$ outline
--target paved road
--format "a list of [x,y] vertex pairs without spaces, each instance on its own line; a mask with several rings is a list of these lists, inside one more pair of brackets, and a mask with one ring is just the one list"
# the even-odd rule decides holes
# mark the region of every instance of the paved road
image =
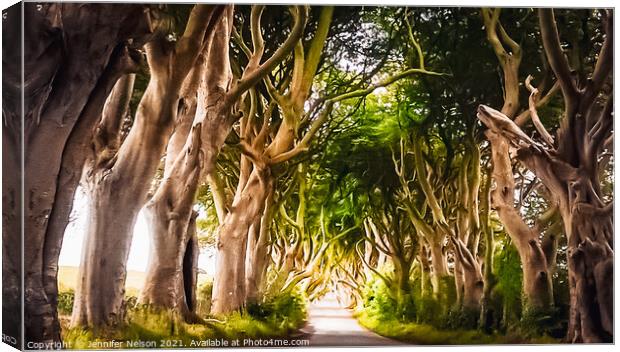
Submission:
[[317,346],[370,346],[403,345],[403,343],[380,336],[362,327],[352,315],[350,311],[340,305],[334,295],[327,295],[323,299],[310,305],[308,323],[301,331],[310,341],[310,347]]

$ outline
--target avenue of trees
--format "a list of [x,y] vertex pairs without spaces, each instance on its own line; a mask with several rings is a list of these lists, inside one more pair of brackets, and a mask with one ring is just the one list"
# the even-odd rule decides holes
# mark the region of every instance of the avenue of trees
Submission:
[[[19,337],[20,295],[25,295],[25,341],[58,342],[72,329],[98,332],[121,328],[133,314],[125,289],[128,256],[139,211],[147,218],[150,248],[140,251],[150,257],[144,285],[136,303],[189,325],[212,324],[233,314],[258,314],[277,297],[292,296],[313,301],[332,289],[357,312],[361,322],[373,329],[373,321],[428,324],[439,330],[477,329],[493,336],[515,332],[526,338],[544,335],[566,342],[611,342],[613,338],[613,10],[512,9],[230,5],[184,5],[25,3],[23,25],[18,8],[10,8],[3,18],[3,299],[4,326],[15,326],[11,334]],[[60,253],[77,192],[85,192],[88,204],[81,263],[69,321],[60,320],[58,274]],[[208,247],[216,251],[215,274],[208,289],[198,286],[198,255]],[[12,38],[18,38],[24,24],[23,85],[21,60]],[[23,254],[13,249],[25,233]],[[23,198],[18,176],[23,156]],[[20,280],[22,254],[24,263],[23,293]]]

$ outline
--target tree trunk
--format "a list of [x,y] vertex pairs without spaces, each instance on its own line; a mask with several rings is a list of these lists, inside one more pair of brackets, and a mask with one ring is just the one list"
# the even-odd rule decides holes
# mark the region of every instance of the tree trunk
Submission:
[[216,314],[225,314],[243,307],[246,299],[245,284],[245,263],[247,248],[248,233],[251,225],[259,218],[263,210],[269,189],[270,169],[260,169],[255,167],[240,195],[233,202],[231,209],[220,228],[218,235],[216,269],[214,280],[211,313]]
[[[170,309],[186,321],[191,322],[199,321],[195,315],[196,301],[195,291],[197,282],[197,262],[199,251],[196,234],[195,221],[197,213],[193,212],[188,220],[188,226],[183,235],[172,232],[161,231],[161,229],[153,229],[150,233],[159,234],[164,234],[164,237],[153,236],[151,246],[148,269],[143,289],[141,293],[140,302],[158,308]],[[149,211],[147,217],[160,215],[155,211]]]
[[436,299],[440,299],[440,298],[445,296],[444,278],[449,276],[445,254],[443,246],[439,241],[434,241],[429,244],[431,255],[431,264],[432,268],[431,273],[431,281],[433,289],[433,293]]
[[[564,218],[568,239],[568,255],[569,285],[571,297],[571,307],[568,338],[575,342],[606,342],[613,341],[613,284],[613,251],[608,241],[613,235],[612,211],[592,211],[592,209],[602,209],[601,204],[593,205],[576,198],[572,199],[569,217]],[[574,184],[574,193],[585,192],[580,185]]]
[[514,206],[514,181],[509,154],[509,142],[503,137],[489,130],[486,134],[491,143],[493,166],[493,174],[495,182],[495,188],[491,194],[492,203],[496,210],[507,232],[511,238],[519,254],[522,263],[524,303],[525,309],[545,310],[553,306],[553,296],[551,278],[548,272],[547,262],[537,233],[525,223],[518,211]]
[[274,193],[273,184],[273,180],[269,180],[268,188],[269,190],[265,203],[265,208],[262,216],[251,228],[249,233],[250,237],[247,248],[248,257],[246,263],[246,294],[248,303],[258,303],[262,298],[264,291],[264,278],[266,274],[269,263],[269,250],[271,223],[273,219],[274,209],[273,199]]
[[187,319],[196,320],[191,313],[190,302],[195,293],[186,291],[183,285],[184,258],[188,258],[187,246],[192,243],[188,229],[192,221],[193,206],[200,180],[212,172],[219,151],[230,129],[231,125],[223,99],[230,82],[230,70],[228,62],[228,52],[230,25],[232,18],[232,7],[229,7],[220,21],[214,27],[214,39],[211,43],[206,58],[199,57],[182,90],[182,101],[185,108],[179,118],[179,124],[168,145],[164,178],[146,207],[152,242],[146,282],[139,301],[158,307],[171,310]]
[[462,304],[463,309],[477,311],[480,307],[480,302],[484,286],[482,274],[480,266],[465,244],[459,238],[451,238],[455,248],[455,262],[458,263],[460,268],[462,281],[462,300],[457,303]]
[[[398,309],[401,314],[405,314],[405,312],[407,301],[407,297],[411,292],[410,278],[410,274],[411,264],[403,260],[398,260],[394,257],[394,270],[396,285],[396,293]],[[405,318],[404,316],[401,318]]]
[[[574,342],[613,342],[613,290],[612,286],[614,253],[613,248],[613,200],[605,204],[601,195],[599,176],[601,155],[609,141],[613,141],[613,47],[613,11],[601,10],[601,16],[605,39],[586,85],[582,87],[572,74],[568,62],[563,54],[554,15],[552,9],[539,9],[539,16],[542,41],[548,61],[558,79],[564,97],[565,115],[558,131],[558,147],[550,153],[541,153],[531,148],[521,151],[519,157],[546,185],[559,205],[568,241],[568,265],[571,308],[567,338]],[[607,81],[611,87],[609,91],[603,89]]]
[[[86,174],[87,191],[90,199],[90,208],[71,325],[94,327],[122,323],[124,311],[123,307],[127,260],[137,214],[146,202],[151,180],[155,174],[175,121],[178,107],[180,88],[198,56],[212,36],[210,22],[219,20],[222,8],[205,5],[196,5],[193,9],[182,37],[174,43],[169,42],[162,34],[146,45],[147,57],[151,71],[151,78],[138,107],[134,124],[118,151],[107,153],[113,146],[104,146],[99,149]],[[191,155],[200,155],[194,148]]]
[[[24,168],[29,171],[24,176],[25,236],[26,246],[24,255],[25,279],[25,336],[27,341],[42,342],[60,341],[60,333],[56,310],[56,275],[58,255],[64,230],[48,228],[57,209],[70,207],[71,200],[57,196],[58,189],[65,186],[62,182],[61,165],[65,156],[73,146],[68,140],[76,128],[93,129],[96,118],[89,125],[81,121],[90,112],[101,109],[105,96],[100,100],[105,80],[113,82],[109,75],[104,77],[111,68],[113,52],[127,39],[148,33],[148,14],[141,5],[67,4],[32,4],[24,4],[24,16],[29,24],[24,29],[24,79],[28,84],[24,92],[26,110],[24,114]],[[7,74],[3,85],[8,92],[17,87],[11,83],[11,74]],[[85,37],[97,37],[97,41],[85,41]],[[13,27],[12,23],[3,22],[3,28]],[[12,73],[21,72],[18,65]],[[12,97],[19,100],[19,94]]]
[[432,296],[431,271],[431,266],[428,259],[428,252],[425,244],[420,244],[420,253],[418,259],[420,266],[420,288],[421,292],[420,297],[426,298]]
[[188,228],[188,235],[189,239],[184,253],[183,264],[183,281],[185,302],[188,307],[191,317],[197,318],[194,322],[199,320],[195,314],[197,307],[197,303],[198,299],[196,290],[198,285],[198,263],[200,252],[200,248],[196,226],[196,219],[199,213],[193,212]]
[[[3,341],[12,347],[22,349],[22,325],[18,323],[22,318],[22,252],[15,247],[21,248],[23,237],[22,219],[24,214],[21,182],[23,175],[21,162],[23,155],[21,139],[23,133],[21,93],[23,87],[21,82],[23,70],[21,66],[22,41],[20,40],[22,27],[21,2],[3,11],[5,18],[2,22],[3,41],[2,54],[3,58],[2,105],[3,120],[2,127],[2,280],[2,325]],[[43,328],[39,327],[39,331],[43,332]],[[58,336],[55,331],[52,336]]]
[[492,179],[488,173],[482,189],[481,210],[480,218],[481,222],[481,230],[484,235],[484,239],[485,249],[484,254],[483,275],[484,287],[481,302],[480,316],[479,323],[480,327],[487,331],[491,328],[491,323],[488,318],[490,311],[490,304],[492,288],[495,284],[495,279],[493,274],[494,236],[493,229],[490,222],[490,193],[491,181]]

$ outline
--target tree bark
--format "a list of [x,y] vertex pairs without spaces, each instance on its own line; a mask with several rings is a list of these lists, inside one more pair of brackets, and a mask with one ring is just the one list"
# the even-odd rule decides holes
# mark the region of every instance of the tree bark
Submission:
[[482,188],[480,210],[481,230],[484,235],[484,240],[485,248],[484,253],[483,276],[484,286],[481,301],[480,317],[479,322],[480,327],[486,330],[490,329],[490,324],[488,319],[492,289],[495,284],[495,278],[493,274],[493,259],[495,246],[493,229],[490,222],[490,209],[491,199],[490,201],[491,177],[490,172],[488,172]]
[[262,213],[267,195],[270,191],[269,188],[270,168],[260,169],[256,166],[239,196],[235,198],[230,211],[227,215],[219,231],[217,246],[218,250],[216,264],[216,270],[213,290],[211,314],[218,314],[228,313],[241,308],[245,305],[246,299],[245,284],[245,265],[247,248],[248,232],[252,224],[259,220]]
[[264,293],[264,280],[269,263],[269,248],[271,232],[271,224],[273,220],[274,208],[273,200],[274,192],[273,180],[269,180],[268,189],[268,194],[265,201],[264,211],[260,219],[251,227],[247,250],[246,273],[246,295],[248,303],[257,303],[261,301]]
[[[2,30],[3,34],[2,53],[3,58],[2,67],[3,76],[2,85],[2,111],[3,115],[2,132],[2,281],[2,313],[3,341],[12,347],[22,349],[22,324],[20,324],[22,310],[22,255],[21,250],[14,250],[22,245],[23,235],[22,219],[24,214],[21,182],[23,175],[22,162],[23,152],[21,138],[23,132],[21,94],[23,87],[21,80],[22,76],[21,57],[22,50],[21,31],[23,27],[21,12],[21,2],[3,11]],[[53,335],[58,336],[54,331]]]
[[[510,155],[510,140],[498,133],[496,129],[491,128],[484,133],[491,145],[491,158],[493,166],[492,176],[495,182],[495,187],[491,192],[491,200],[492,206],[497,212],[507,232],[518,250],[522,265],[523,275],[523,286],[526,308],[531,308],[537,310],[545,310],[553,306],[553,296],[551,282],[551,276],[548,272],[546,259],[536,232],[525,223],[518,211],[514,206],[515,183]],[[520,108],[519,99],[519,69],[522,57],[522,52],[520,46],[510,38],[499,22],[500,9],[491,10],[483,9],[482,13],[488,40],[492,47],[502,68],[505,92],[502,113],[506,118],[506,123],[511,123]],[[486,124],[485,116],[489,114],[480,107],[478,117]]]
[[[135,121],[127,137],[116,152],[106,153],[112,146],[101,146],[89,166],[86,176],[86,184],[90,208],[71,325],[76,326],[98,327],[122,323],[124,313],[124,289],[126,274],[126,264],[137,214],[146,201],[150,183],[156,171],[176,118],[179,100],[179,92],[182,84],[201,51],[212,37],[213,22],[220,18],[222,7],[197,4],[191,13],[184,33],[176,42],[169,42],[162,32],[146,45],[147,58],[151,72],[151,78],[137,109]],[[117,119],[121,116],[110,116]]]
[[455,253],[462,271],[462,283],[463,287],[461,304],[464,309],[478,311],[480,307],[480,301],[482,296],[484,284],[481,269],[476,259],[467,248],[465,244],[458,238],[452,238],[455,248]]
[[496,187],[491,194],[493,205],[519,253],[522,265],[523,275],[523,288],[526,308],[546,310],[553,305],[553,295],[551,277],[548,272],[547,260],[542,248],[537,232],[526,224],[517,210],[514,206],[514,182],[509,154],[509,142],[503,137],[488,131],[487,136],[492,145],[493,171]]
[[182,89],[182,108],[175,131],[168,145],[163,179],[152,198],[145,207],[151,240],[151,245],[147,275],[141,295],[140,302],[162,309],[168,309],[180,315],[186,320],[196,320],[191,308],[191,299],[195,292],[186,292],[184,284],[184,259],[192,254],[185,251],[191,248],[191,231],[188,230],[193,219],[193,205],[203,169],[212,170],[220,146],[229,131],[217,129],[216,123],[226,124],[228,120],[221,109],[222,93],[228,86],[230,79],[230,70],[228,66],[228,43],[232,13],[232,7],[228,7],[221,19],[214,27],[214,39],[209,45],[207,55],[200,54]]
[[431,274],[431,280],[435,297],[440,297],[442,293],[443,278],[449,276],[445,254],[444,249],[442,244],[436,241],[429,244],[431,255],[431,263],[432,269]]
[[[90,112],[100,110],[105,99],[104,86],[111,87],[114,83],[109,74],[113,60],[113,53],[125,40],[149,33],[149,15],[141,5],[89,4],[85,5],[67,4],[32,4],[24,4],[24,16],[28,23],[24,28],[24,79],[27,83],[24,89],[25,104],[24,118],[24,168],[29,171],[24,175],[24,229],[26,245],[24,256],[25,278],[25,336],[27,341],[42,342],[56,342],[60,340],[60,334],[56,311],[56,293],[55,272],[63,233],[48,227],[56,208],[70,207],[65,198],[56,195],[65,186],[59,180],[64,156],[73,145],[66,143],[77,126],[81,124],[80,128],[93,128],[94,121],[89,125],[80,121]],[[11,84],[4,86],[7,91],[17,87]],[[85,37],[97,37],[97,41],[86,41]],[[11,17],[5,26],[12,27]],[[16,66],[14,72],[22,72]],[[20,99],[16,94],[12,99]]]
[[[531,147],[520,151],[519,158],[542,180],[558,203],[568,241],[568,264],[571,307],[567,337],[571,342],[613,342],[613,289],[610,283],[613,276],[613,202],[606,204],[601,200],[598,159],[604,148],[604,141],[612,136],[613,114],[613,93],[607,94],[601,90],[613,73],[613,11],[601,10],[605,39],[600,51],[591,76],[584,87],[579,87],[563,54],[553,11],[549,9],[540,9],[539,14],[542,41],[548,61],[560,84],[564,99],[566,114],[558,131],[558,147],[546,153]],[[605,102],[599,105],[597,101],[599,97]]]

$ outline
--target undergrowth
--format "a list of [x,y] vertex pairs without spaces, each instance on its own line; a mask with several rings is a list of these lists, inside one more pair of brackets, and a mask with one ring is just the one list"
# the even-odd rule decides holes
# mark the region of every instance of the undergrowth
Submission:
[[[285,295],[278,295],[266,298],[262,303],[249,306],[245,309],[228,315],[215,317],[203,316],[204,321],[196,324],[182,322],[170,311],[154,310],[153,308],[135,303],[135,298],[128,298],[128,306],[126,322],[120,326],[95,331],[78,328],[64,328],[62,338],[69,348],[78,349],[85,349],[102,348],[101,343],[118,342],[119,346],[102,346],[107,349],[114,348],[142,348],[146,347],[163,348],[202,347],[196,344],[209,339],[218,339],[231,340],[251,338],[283,337],[302,326],[306,318],[305,299],[299,294],[293,293]],[[135,345],[138,340],[151,344],[146,346]],[[211,291],[205,288],[202,293]],[[208,301],[202,303],[208,306]]]
[[[522,309],[522,277],[518,254],[513,246],[507,246],[496,252],[493,273],[500,278],[492,289],[484,324],[480,324],[480,312],[476,309],[466,309],[456,304],[456,294],[453,277],[440,278],[441,295],[434,295],[429,284],[423,286],[419,277],[412,279],[406,291],[389,286],[385,281],[376,276],[366,282],[362,291],[362,301],[356,315],[362,325],[382,335],[415,344],[490,344],[521,343],[560,343],[566,329],[568,300],[559,293],[567,290],[566,281],[561,274],[554,277],[554,285],[558,292],[555,307],[544,311]],[[386,270],[385,275],[390,276],[390,272]]]
[[399,340],[413,344],[430,345],[459,345],[482,344],[506,344],[529,343],[543,344],[548,343],[557,343],[557,340],[547,337],[541,337],[525,339],[522,336],[509,334],[505,335],[493,334],[487,334],[478,330],[466,330],[462,329],[444,330],[439,329],[429,324],[401,321],[397,319],[379,319],[362,310],[356,314],[356,316],[361,325],[383,336]]

